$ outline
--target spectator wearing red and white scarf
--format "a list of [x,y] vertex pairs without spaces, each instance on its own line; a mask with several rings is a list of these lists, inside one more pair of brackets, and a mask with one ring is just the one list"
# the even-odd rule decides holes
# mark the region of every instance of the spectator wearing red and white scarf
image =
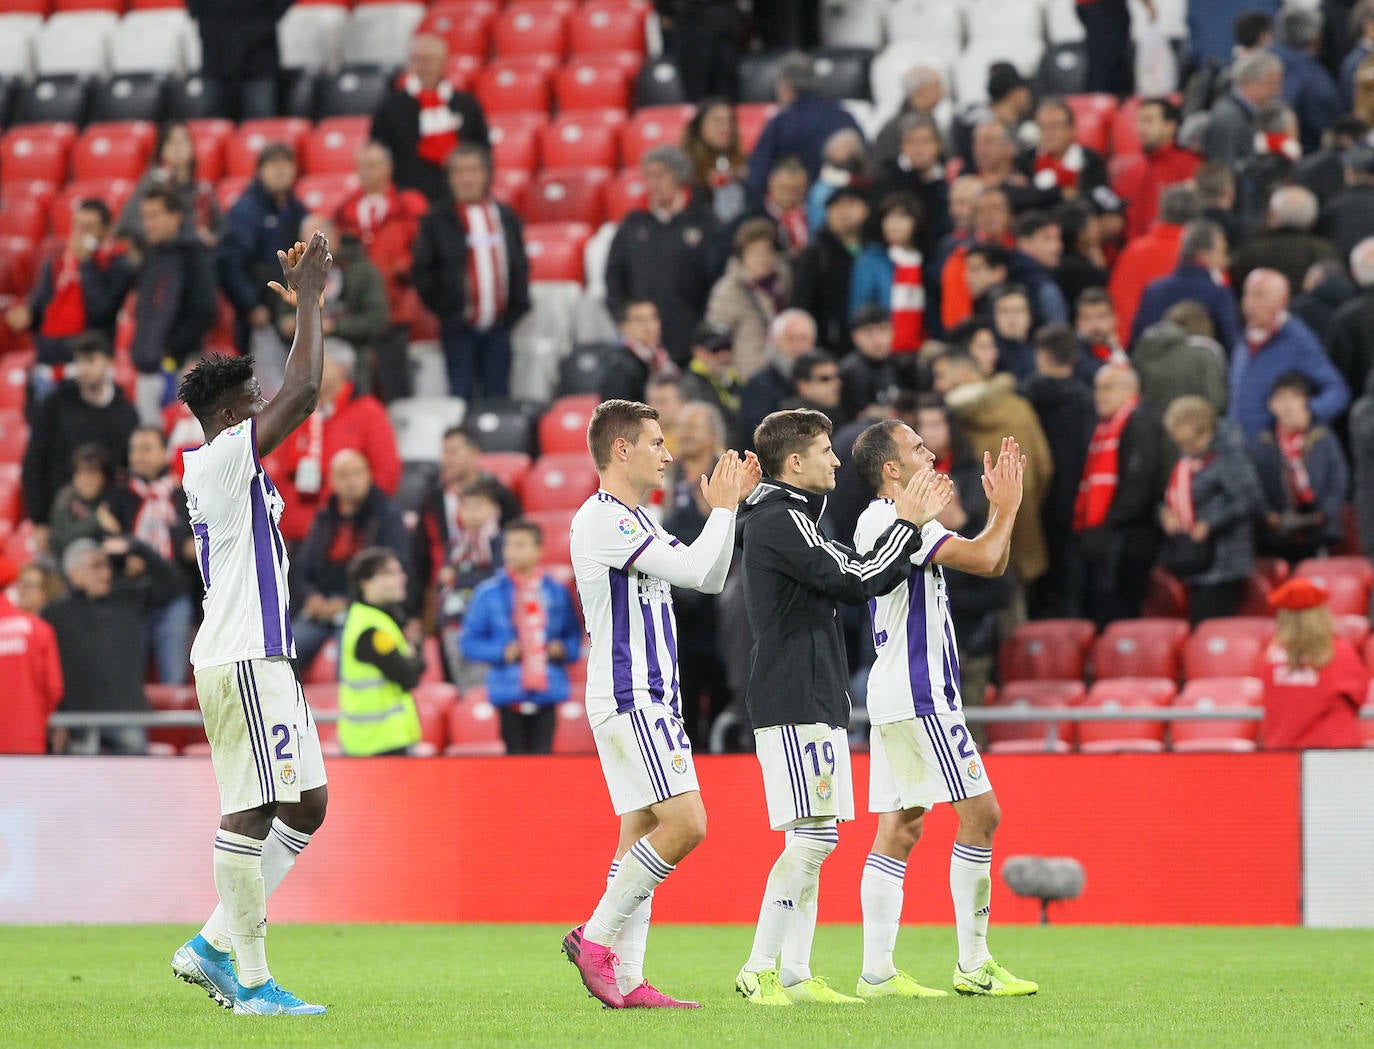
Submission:
[[413,281],[423,303],[439,317],[451,395],[470,401],[477,395],[499,399],[509,393],[511,362],[510,330],[529,309],[529,267],[523,243],[523,225],[513,210],[490,196],[492,165],[487,148],[464,143],[448,158],[450,197],[432,207],[421,223],[413,254]]
[[925,212],[920,203],[912,194],[897,193],[881,201],[878,214],[883,243],[867,246],[854,264],[850,287],[850,312],[851,320],[865,305],[885,306],[890,312],[893,336],[892,349],[895,354],[916,353],[926,338],[926,293],[922,254],[917,248]]
[[502,733],[508,754],[545,754],[552,750],[557,704],[568,698],[570,691],[566,665],[578,660],[583,632],[567,588],[549,577],[542,569],[542,531],[538,525],[522,518],[509,524],[503,534],[504,570],[476,588],[464,622],[461,643],[465,659],[490,665],[485,682],[489,699],[500,711]]
[[477,98],[454,87],[447,78],[448,48],[443,38],[421,33],[412,38],[409,63],[388,92],[373,118],[370,137],[390,149],[394,162],[397,187],[418,190],[432,203],[439,203],[449,192],[444,165],[450,153],[460,144],[475,144],[485,147],[489,144],[487,121]]
[[1017,167],[1037,191],[1034,201],[1036,207],[1050,207],[1064,200],[1084,199],[1091,200],[1095,189],[1110,185],[1105,162],[1097,152],[1082,145],[1077,139],[1077,130],[1074,112],[1062,98],[1050,97],[1040,101],[1034,118],[1038,129],[1038,145],[1024,152],[1018,159]]

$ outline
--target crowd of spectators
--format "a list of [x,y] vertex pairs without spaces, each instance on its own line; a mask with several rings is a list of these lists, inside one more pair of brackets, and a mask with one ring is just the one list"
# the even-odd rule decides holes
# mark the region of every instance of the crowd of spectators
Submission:
[[[814,407],[832,419],[841,458],[865,424],[897,416],[915,427],[957,486],[943,522],[966,533],[980,528],[988,509],[978,478],[982,455],[1012,433],[1029,459],[1006,579],[950,578],[968,702],[978,702],[999,639],[1025,617],[1088,617],[1099,625],[1140,615],[1159,567],[1183,581],[1192,620],[1236,614],[1258,557],[1298,560],[1338,550],[1372,550],[1374,371],[1374,2],[1355,4],[1346,47],[1310,4],[1236,12],[1229,49],[1199,49],[1178,95],[1137,100],[1138,157],[1116,167],[1079,141],[1074,107],[999,61],[988,68],[987,102],[953,110],[937,69],[909,69],[901,111],[869,143],[850,111],[816,91],[812,59],[798,51],[777,66],[777,110],[749,155],[740,148],[732,69],[707,16],[734,28],[734,4],[702,4],[702,23],[664,4],[668,43],[700,103],[681,144],[652,147],[640,160],[647,201],[617,224],[598,274],[613,337],[598,348],[597,394],[666,404],[662,426],[677,460],[657,511],[685,542],[704,520],[695,480],[726,447],[751,448],[754,426],[779,407]],[[335,245],[324,325],[327,359],[318,412],[264,463],[287,502],[280,530],[293,549],[294,633],[303,670],[339,632],[351,599],[347,565],[364,548],[392,550],[410,579],[404,614],[439,643],[448,677],[463,687],[486,677],[512,750],[546,750],[553,730],[543,705],[563,699],[578,640],[559,579],[536,571],[547,539],[508,489],[478,466],[483,434],[469,426],[445,433],[431,484],[408,487],[386,405],[413,392],[408,335],[426,312],[435,318],[450,394],[471,404],[509,397],[513,331],[532,306],[522,218],[496,196],[487,122],[477,98],[449,84],[444,41],[419,35],[357,158],[358,187],[333,214],[311,215],[296,194],[297,158],[287,144],[265,145],[250,184],[226,212],[197,177],[193,139],[181,122],[162,127],[152,165],[117,221],[99,199],[79,203],[69,236],[42,265],[31,293],[4,316],[37,350],[26,390],[31,437],[21,469],[26,516],[37,526],[27,602],[53,625],[67,682],[64,709],[141,709],[143,680],[183,683],[194,618],[195,556],[177,477],[179,451],[199,438],[174,396],[176,377],[201,354],[220,299],[233,311],[236,350],[254,354],[268,392],[278,383],[295,318],[267,293],[280,250],[316,227]],[[678,594],[685,718],[695,740],[739,694],[747,651],[733,582],[719,599]],[[843,470],[825,520],[844,539],[870,496]],[[59,742],[72,751],[140,749],[139,732],[74,733]],[[265,103],[253,70],[223,70],[219,87],[253,113]],[[510,609],[531,601],[551,641],[533,658],[533,633]],[[117,340],[136,372],[130,398],[116,381]],[[855,672],[862,680],[864,623],[848,618]],[[115,339],[122,308],[131,330]]]

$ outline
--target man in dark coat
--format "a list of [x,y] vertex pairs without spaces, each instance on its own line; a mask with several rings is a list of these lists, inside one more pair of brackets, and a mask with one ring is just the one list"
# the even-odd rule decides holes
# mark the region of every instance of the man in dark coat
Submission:
[[814,182],[820,171],[824,144],[834,132],[847,128],[863,134],[855,118],[837,102],[814,93],[814,74],[810,56],[794,53],[781,64],[776,89],[780,110],[766,125],[750,157],[748,184],[751,194],[759,200],[764,196],[768,176],[777,160],[786,155],[797,155],[806,167],[809,181]]
[[1351,391],[1357,392],[1364,389],[1367,376],[1374,375],[1374,236],[1359,243],[1349,256],[1352,276],[1360,292],[1337,310],[1331,321],[1325,344],[1328,356],[1342,375]]
[[448,48],[442,37],[421,33],[412,38],[409,64],[383,99],[372,120],[371,138],[389,147],[394,165],[394,182],[398,188],[419,190],[434,204],[450,193],[444,165],[448,156],[460,142],[489,146],[489,133],[484,113],[475,96],[455,89],[446,79]]
[[852,347],[850,332],[850,286],[855,257],[861,245],[864,225],[870,215],[867,200],[862,191],[852,186],[837,188],[826,202],[826,222],[824,228],[814,232],[812,241],[796,260],[791,301],[792,306],[805,310],[815,318],[819,331],[818,340],[821,346],[838,356],[846,355]]
[[215,115],[238,120],[277,117],[277,81],[281,71],[276,25],[291,5],[292,0],[187,0],[185,7],[199,30],[202,58],[201,72]]
[[1328,202],[1322,211],[1316,230],[1318,234],[1329,238],[1335,243],[1338,257],[1345,259],[1359,242],[1374,235],[1374,149],[1360,149],[1351,154],[1347,161],[1347,186]]
[[1224,347],[1233,347],[1241,334],[1235,298],[1230,290],[1218,283],[1213,274],[1225,270],[1228,250],[1225,235],[1218,225],[1201,218],[1185,227],[1179,250],[1178,265],[1172,272],[1149,283],[1142,294],[1132,324],[1130,342],[1133,346],[1146,328],[1159,322],[1171,307],[1182,301],[1197,301],[1207,310],[1218,340]]
[[448,160],[448,179],[452,196],[433,206],[422,221],[412,256],[412,279],[424,305],[439,317],[451,395],[471,400],[479,388],[485,397],[504,398],[509,390],[511,363],[511,330],[529,309],[529,266],[523,243],[523,226],[513,210],[489,196],[493,162],[486,146],[466,142],[453,151]]

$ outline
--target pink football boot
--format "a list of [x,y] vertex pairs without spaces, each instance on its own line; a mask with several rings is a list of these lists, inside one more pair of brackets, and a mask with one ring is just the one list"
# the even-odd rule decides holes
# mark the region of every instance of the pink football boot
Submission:
[[669,1008],[690,1009],[701,1008],[701,1003],[692,1001],[678,1000],[662,993],[646,981],[623,996],[624,1008]]
[[578,970],[585,986],[589,993],[610,1008],[625,1008],[626,1002],[618,988],[614,970],[619,958],[608,948],[584,939],[583,925],[572,930],[564,937],[561,950]]

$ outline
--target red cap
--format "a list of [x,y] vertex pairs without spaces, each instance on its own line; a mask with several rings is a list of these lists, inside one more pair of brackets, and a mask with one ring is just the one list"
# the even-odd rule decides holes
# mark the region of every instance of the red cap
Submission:
[[1277,588],[1268,595],[1268,603],[1273,608],[1297,611],[1313,608],[1324,604],[1329,596],[1328,590],[1309,579],[1300,577],[1289,580]]
[[9,586],[18,578],[19,572],[18,568],[10,558],[0,553],[0,588],[5,588]]

